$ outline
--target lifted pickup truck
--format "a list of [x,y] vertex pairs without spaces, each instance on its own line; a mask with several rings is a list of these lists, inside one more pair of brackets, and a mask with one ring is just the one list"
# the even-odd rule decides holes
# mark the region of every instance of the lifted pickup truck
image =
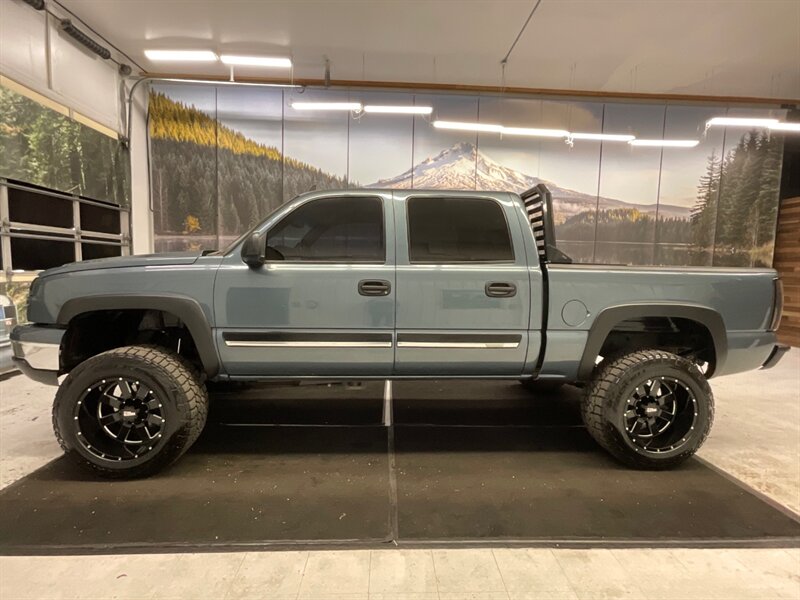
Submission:
[[636,468],[671,468],[694,454],[709,433],[713,418],[713,396],[705,378],[773,365],[783,353],[774,333],[781,315],[781,285],[774,270],[607,266],[574,264],[555,247],[549,191],[541,185],[520,195],[504,192],[392,190],[352,190],[306,193],[285,204],[224,251],[125,257],[81,262],[43,272],[31,286],[28,314],[33,324],[15,327],[12,337],[16,365],[32,378],[55,384],[62,378],[53,407],[54,430],[65,452],[105,477],[145,476],[176,460],[196,440],[204,426],[209,402],[204,381],[295,379],[503,378],[519,380],[533,388],[569,383],[586,387],[581,413],[593,438],[618,459]]

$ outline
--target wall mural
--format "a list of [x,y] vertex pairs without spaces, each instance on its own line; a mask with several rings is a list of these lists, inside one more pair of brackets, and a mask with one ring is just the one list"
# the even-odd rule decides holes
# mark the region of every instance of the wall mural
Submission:
[[62,191],[128,206],[130,195],[130,160],[128,152],[120,142],[4,87],[0,87],[0,177],[20,180]]
[[[783,144],[782,136],[761,130],[704,127],[714,115],[784,118],[784,111],[704,106],[558,101],[488,96],[416,94],[398,92],[319,90],[282,90],[273,88],[161,84],[153,86],[150,101],[151,170],[157,251],[221,247],[294,195],[314,189],[341,189],[357,187],[524,190],[543,181],[553,193],[558,246],[579,262],[680,265],[766,266],[772,262]],[[632,147],[629,143],[579,139],[568,145],[564,140],[437,129],[430,122],[435,119],[569,130],[573,132],[631,134],[644,139],[695,139],[701,142],[693,148]],[[293,101],[349,101],[372,104],[433,106],[433,116],[363,114],[295,110]]]

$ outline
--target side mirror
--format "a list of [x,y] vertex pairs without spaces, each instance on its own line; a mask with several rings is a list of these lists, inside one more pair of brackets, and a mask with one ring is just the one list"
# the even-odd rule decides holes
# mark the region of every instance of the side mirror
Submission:
[[254,231],[244,242],[241,253],[243,261],[251,268],[258,268],[265,263],[265,254],[266,240],[264,235]]

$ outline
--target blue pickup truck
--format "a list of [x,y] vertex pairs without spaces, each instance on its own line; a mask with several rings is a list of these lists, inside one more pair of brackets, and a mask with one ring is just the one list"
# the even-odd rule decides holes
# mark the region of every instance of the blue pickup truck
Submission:
[[145,476],[175,461],[197,439],[205,424],[208,402],[205,382],[316,378],[349,380],[418,378],[487,378],[519,380],[533,391],[566,383],[583,386],[582,414],[590,434],[610,453],[633,468],[662,469],[673,467],[692,455],[707,437],[713,420],[713,397],[706,378],[773,365],[786,349],[775,343],[782,301],[780,280],[774,270],[610,266],[575,264],[555,246],[550,193],[541,185],[524,193],[420,190],[343,190],[303,194],[281,207],[223,251],[112,258],[76,263],[43,272],[31,286],[28,312],[31,324],[17,327],[11,334],[16,364],[31,378],[58,386],[53,411],[54,430],[66,453],[107,478]]

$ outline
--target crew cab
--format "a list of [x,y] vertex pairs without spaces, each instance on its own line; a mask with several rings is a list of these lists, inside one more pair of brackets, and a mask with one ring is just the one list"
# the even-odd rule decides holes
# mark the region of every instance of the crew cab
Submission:
[[113,258],[75,263],[42,272],[31,287],[28,312],[31,324],[16,327],[11,334],[16,365],[32,378],[59,386],[54,403],[54,430],[66,453],[105,477],[146,476],[179,458],[203,430],[208,404],[205,382],[319,378],[348,380],[419,378],[494,378],[520,380],[533,390],[568,383],[583,386],[582,416],[591,435],[618,459],[636,468],[665,469],[681,463],[699,448],[711,428],[714,400],[706,378],[772,366],[786,349],[776,344],[775,331],[781,315],[781,286],[776,272],[769,269],[650,267],[574,264],[556,247],[549,192],[542,184],[520,195],[506,192],[372,189],[310,192],[288,202],[224,250]]

